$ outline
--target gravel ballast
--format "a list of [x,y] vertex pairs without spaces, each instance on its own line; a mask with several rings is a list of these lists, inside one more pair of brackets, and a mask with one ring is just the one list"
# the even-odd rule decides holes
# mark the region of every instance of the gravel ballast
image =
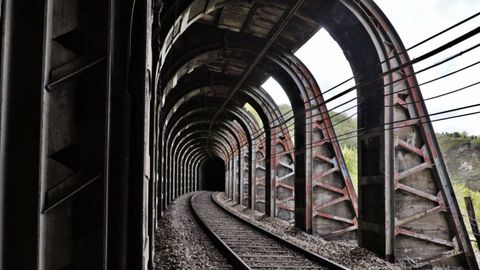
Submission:
[[[159,228],[156,233],[155,240],[155,269],[233,269],[225,257],[221,254],[196,221],[190,208],[190,199],[194,192],[177,198],[169,207],[159,222]],[[355,242],[349,241],[327,241],[317,236],[307,234],[297,229],[286,222],[277,218],[269,218],[258,212],[239,205],[225,198],[223,193],[217,193],[215,197],[218,202],[232,211],[238,216],[291,242],[295,243],[312,252],[316,253],[351,269],[387,269],[410,269],[415,267],[415,263],[406,262],[395,265],[381,259],[371,252],[357,246]],[[457,267],[430,267],[425,269],[460,269]]]
[[169,207],[159,223],[155,238],[155,246],[156,252],[155,259],[156,269],[232,269],[230,265],[222,254],[216,248],[198,224],[193,215],[190,208],[190,198],[195,193],[190,193],[177,198]]
[[297,229],[286,222],[279,219],[266,217],[261,213],[244,207],[226,199],[223,193],[216,193],[216,200],[223,205],[234,211],[234,213],[247,220],[281,237],[297,244],[310,251],[318,254],[352,269],[358,269],[387,270],[391,269],[400,270],[401,268],[379,258],[373,253],[354,244],[343,241],[326,241],[319,237],[307,234]]
[[328,269],[325,265],[323,260],[318,260],[309,258],[302,253],[294,250],[287,246],[276,241],[269,236],[262,233],[245,224],[222,209],[215,203],[211,200],[212,192],[202,192],[194,197],[192,201],[194,210],[213,233],[221,239],[224,244],[242,260],[249,268],[255,269]]

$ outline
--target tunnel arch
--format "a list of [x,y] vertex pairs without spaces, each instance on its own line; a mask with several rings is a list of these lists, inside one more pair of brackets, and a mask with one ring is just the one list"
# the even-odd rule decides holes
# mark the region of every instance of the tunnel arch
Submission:
[[[295,110],[296,120],[297,140],[301,140],[296,145],[312,145],[313,143],[305,139],[306,129],[316,129],[314,132],[324,133],[320,137],[335,137],[331,122],[326,114],[326,108],[324,104],[320,106],[323,112],[321,115],[313,118],[310,123],[305,123],[305,117],[310,117],[314,111],[310,108],[322,103],[321,96],[319,89],[310,73],[306,72],[306,67],[297,59],[293,56],[283,51],[283,55],[290,55],[287,57],[281,57],[282,53],[275,51],[268,55],[268,60],[272,60],[270,66],[277,66],[280,68],[266,68],[274,71],[271,75],[278,78],[283,78],[280,81],[286,89],[296,89],[297,93],[289,91],[289,95],[292,103],[301,104],[301,108],[305,107],[304,111]],[[347,186],[349,200],[353,204],[343,206],[342,214],[352,222],[346,222],[346,226],[338,226],[328,229],[325,227],[330,227],[339,220],[333,218],[329,225],[324,222],[331,217],[326,214],[320,212],[316,219],[320,218],[323,222],[317,226],[316,231],[330,231],[332,235],[337,235],[343,233],[348,233],[357,226],[355,222],[357,213],[356,196],[341,153],[340,148],[337,143],[333,142],[335,161],[330,163],[330,157],[319,156],[318,160],[323,161],[333,165],[336,171],[344,175],[337,180],[347,184],[340,184]],[[194,56],[197,51],[200,55],[193,58],[192,63],[174,64],[179,67],[177,72],[172,72],[173,79],[166,82],[167,89],[164,94],[168,96],[170,93],[168,86],[173,86],[172,80],[180,84],[184,76],[193,76],[196,70],[210,61],[215,62],[219,56],[223,59],[227,58],[219,52],[223,50],[215,48],[224,48],[225,41],[206,45],[205,47],[200,47],[190,54]],[[270,210],[271,214],[281,211],[286,211],[298,213],[300,211],[294,211],[294,197],[303,198],[297,201],[300,209],[314,204],[309,202],[312,198],[308,197],[303,192],[297,196],[286,196],[287,204],[281,203],[282,207],[278,209],[274,202],[271,206],[276,210]],[[314,176],[307,162],[315,156],[312,152],[310,147],[301,148],[297,147],[296,151],[301,158],[301,162],[295,163],[299,172],[304,172],[309,176],[310,182]],[[296,216],[296,222],[307,226],[311,231],[312,219],[312,208],[305,211],[306,216]],[[234,42],[228,42],[229,46],[228,50],[232,52],[238,51],[254,54],[254,50],[246,46],[237,48]],[[275,188],[294,191],[293,182],[289,185],[281,184],[278,188],[273,177],[272,182],[267,184],[267,190],[272,190],[268,186],[274,186]],[[322,188],[328,192],[334,188],[330,186],[323,184],[317,186]],[[268,125],[275,126],[275,118],[270,118]],[[327,205],[331,203],[332,199],[316,203]],[[328,152],[327,148],[320,146],[317,151],[324,152]],[[322,130],[321,125],[314,122],[324,122],[323,126],[330,127]],[[287,213],[284,219],[293,220],[293,216],[289,217]],[[297,192],[302,190],[301,186],[306,184],[300,183]],[[237,57],[242,57],[241,54],[230,53]],[[201,63],[194,63],[199,59],[203,59]],[[275,191],[271,191],[271,196],[275,197]],[[281,170],[282,163],[276,164]],[[299,175],[298,179],[303,179],[304,175]],[[210,86],[213,80],[209,79]],[[340,167],[335,167],[337,163]],[[291,170],[288,166],[286,170]],[[273,102],[270,98],[269,102]],[[294,158],[291,157],[292,162]]]
[[[278,123],[281,115],[276,106],[271,107],[274,103],[268,95],[264,92],[263,91],[263,96],[261,100],[256,99],[258,100],[247,99],[246,101],[252,103],[256,110],[259,110],[261,113],[265,108],[265,104],[268,109],[269,109],[267,114],[263,113],[260,114],[262,115],[271,115],[267,118],[271,120],[263,120],[265,126],[267,126],[267,123],[270,122]],[[283,127],[284,134],[286,134],[286,132],[287,128]],[[272,112],[277,112],[275,116],[271,116]],[[189,84],[188,85],[193,88],[197,86]],[[275,128],[272,134],[276,134]],[[216,86],[216,89],[218,89],[218,86]],[[267,133],[270,132],[268,129]],[[286,136],[289,137],[288,133]],[[244,92],[247,93],[251,93],[249,92]],[[259,104],[263,104],[263,106],[261,105]],[[258,88],[257,93],[259,89]],[[203,86],[198,86],[201,87]],[[290,145],[291,147],[291,142]]]
[[[414,73],[399,37],[385,16],[372,1],[326,1],[304,1],[311,11],[301,10],[302,14],[310,19],[306,29],[324,27],[338,43],[344,52],[354,72],[361,111],[358,120],[361,131],[359,135],[359,154],[362,158],[359,165],[360,181],[358,223],[356,205],[352,203],[355,214],[345,222],[352,225],[336,231],[331,236],[359,229],[359,240],[361,245],[376,252],[389,260],[400,259],[408,255],[402,246],[418,240],[425,241],[426,245],[440,242],[427,237],[420,237],[413,231],[405,230],[402,226],[420,218],[413,212],[402,210],[387,211],[393,208],[393,203],[407,205],[409,200],[403,193],[420,194],[409,187],[416,189],[415,175],[420,175],[425,185],[440,192],[441,199],[430,201],[441,206],[444,200],[449,213],[444,217],[432,208],[421,206],[426,211],[433,211],[437,225],[446,228],[455,238],[448,243],[459,241],[462,252],[452,249],[450,244],[437,248],[443,259],[453,263],[476,265],[471,258],[472,251],[465,233],[465,229],[456,200],[449,185],[449,181],[443,161],[434,158],[440,156],[431,125],[427,122],[407,124],[412,115],[428,118]],[[163,65],[168,57],[179,58],[172,52],[185,46],[184,37],[193,35],[187,31],[191,27],[213,30],[220,22],[198,24],[207,13],[228,11],[229,5],[235,6],[234,1],[213,1],[181,1],[182,12],[178,14],[168,5],[163,30],[158,32],[161,44],[156,65],[156,88],[161,92],[160,79]],[[280,58],[274,61],[278,68],[267,67],[264,71],[269,74],[281,71],[278,67],[286,68],[279,81],[287,90],[296,85],[302,87],[308,93],[303,98],[292,96],[299,101],[291,103],[294,107],[310,97],[316,97],[314,102],[305,107],[306,111],[297,111],[295,125],[304,128],[304,121],[312,117],[311,111],[327,112],[318,107],[323,103],[320,91],[303,65],[284,50],[295,48],[294,38],[284,38],[287,34],[304,41],[308,35],[301,31],[296,34],[289,28],[277,43]],[[315,216],[328,217],[323,213],[314,213],[311,204],[313,195],[307,190],[296,196],[295,211],[296,225],[307,231],[311,231]],[[309,185],[301,182],[309,175],[310,168],[298,165],[313,159],[313,153],[305,156],[295,155],[297,193]],[[405,119],[405,126],[395,127],[420,139],[413,148],[405,143],[409,135],[399,135],[392,131],[392,119]],[[408,158],[415,161],[411,168],[420,168],[416,171],[402,174],[398,168],[406,166],[395,154],[407,152]],[[365,198],[373,196],[387,196],[376,213],[366,213],[369,203]],[[295,139],[302,141],[295,148],[296,153],[309,152],[309,148],[301,149],[301,145],[309,145],[311,137],[301,138],[305,132],[296,130]],[[312,129],[320,136],[335,138],[334,134],[322,130],[321,123],[330,119],[327,115],[314,124]],[[393,87],[389,83],[400,79],[409,91],[393,97]],[[434,260],[433,252],[423,252],[419,249],[418,256],[426,260]],[[279,9],[288,9],[287,2],[277,1],[274,6]],[[399,99],[415,101],[415,106],[404,107]],[[252,35],[264,40],[268,38],[268,34],[250,33],[244,36]],[[335,144],[333,150],[338,160],[342,153]],[[316,159],[328,163],[332,156],[327,155]],[[341,164],[338,169],[344,176],[349,174]],[[430,229],[411,223],[414,227],[421,231]],[[428,148],[427,153],[419,154],[419,147]],[[351,202],[354,197],[352,189],[347,192]],[[382,104],[391,109],[385,110],[374,104]],[[345,192],[328,187],[327,189],[341,194]],[[374,127],[385,124],[387,128],[383,130]],[[399,185],[399,180],[408,182],[407,186]],[[397,222],[396,217],[411,216]],[[265,200],[268,204],[275,200],[271,197]],[[189,13],[195,5],[195,16]],[[373,225],[383,228],[371,231]],[[424,172],[428,165],[436,166]],[[267,6],[268,1],[258,1]],[[366,158],[371,154],[376,158]],[[321,209],[326,204],[320,202]],[[378,239],[373,242],[365,239]],[[384,91],[373,91],[378,88]],[[379,117],[368,117],[375,114]]]
[[[186,193],[198,190],[202,162],[213,157],[221,158],[225,165],[225,188],[223,195],[234,204],[242,203],[269,216],[291,221],[301,230],[314,233],[327,240],[356,239],[360,245],[391,261],[411,261],[418,267],[444,265],[478,269],[470,242],[412,65],[420,60],[411,60],[394,28],[373,0],[99,0],[38,0],[32,5],[29,0],[1,0],[2,26],[0,88],[0,175],[0,269],[36,269],[65,268],[148,269],[155,267],[155,238],[162,225],[159,220],[173,201]],[[329,119],[322,107],[322,94],[310,72],[293,54],[320,28],[327,30],[341,48],[352,69],[356,85],[336,97],[351,91],[357,91],[359,111],[358,126],[359,183],[357,209],[352,194],[339,175],[349,175],[342,169],[340,154],[335,148],[338,137],[327,130]],[[296,135],[290,137],[278,110],[260,86],[272,74],[294,100]],[[479,31],[473,30],[419,58],[424,59]],[[251,104],[255,115],[250,115],[245,103]],[[317,56],[318,63],[330,64]]]

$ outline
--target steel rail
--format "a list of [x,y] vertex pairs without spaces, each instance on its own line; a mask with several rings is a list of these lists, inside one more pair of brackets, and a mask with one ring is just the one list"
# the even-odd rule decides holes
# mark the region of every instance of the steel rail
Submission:
[[350,269],[317,254],[305,249],[302,247],[275,234],[264,229],[252,223],[247,220],[240,217],[233,212],[229,209],[220,204],[216,198],[216,194],[219,192],[214,192],[211,197],[215,204],[225,211],[231,216],[234,217],[243,223],[252,228],[258,232],[265,235],[286,246],[291,249],[300,253],[306,257],[316,262],[329,269],[340,270],[347,270]]
[[[347,270],[350,269],[317,254],[313,253],[294,243],[280,237],[262,228],[255,225],[233,213],[233,212],[220,204],[215,197],[217,193],[212,193],[211,198],[215,205],[229,216],[245,225],[249,228],[267,237],[291,250],[300,254],[306,258],[316,263],[325,268],[337,270]],[[245,266],[239,266],[248,268],[237,268],[240,269],[251,269],[226,243],[210,228],[208,226],[199,216],[194,207],[194,200],[200,192],[191,197],[190,205],[195,217],[199,222],[201,226],[212,239],[220,250],[224,253],[228,260],[231,261],[236,270],[236,264],[241,264]]]
[[243,269],[250,270],[251,268],[231,249],[229,247],[214,231],[207,226],[205,221],[200,217],[195,208],[193,202],[196,197],[202,193],[198,193],[193,195],[190,199],[190,207],[192,211],[195,218],[206,234],[211,238],[214,243],[220,250],[235,269]]

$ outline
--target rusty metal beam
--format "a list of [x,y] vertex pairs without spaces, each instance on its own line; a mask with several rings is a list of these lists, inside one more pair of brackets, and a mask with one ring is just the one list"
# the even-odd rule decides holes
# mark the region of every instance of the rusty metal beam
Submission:
[[[472,268],[477,264],[472,262],[471,249],[465,238],[465,229],[441,159],[431,127],[427,124],[417,126],[419,130],[417,138],[421,138],[425,147],[408,145],[407,140],[395,133],[368,128],[375,125],[373,115],[379,115],[382,123],[393,117],[415,114],[423,117],[427,115],[423,103],[416,106],[403,107],[387,106],[392,109],[381,111],[374,111],[374,104],[394,105],[394,99],[382,97],[393,89],[387,89],[377,97],[367,99],[365,94],[370,87],[361,86],[358,90],[359,98],[367,110],[360,114],[359,121],[360,127],[366,127],[366,132],[360,134],[359,152],[361,156],[369,155],[369,159],[360,159],[360,199],[362,206],[359,211],[360,223],[360,243],[389,259],[402,258],[404,250],[401,246],[413,239],[438,243],[445,243],[429,235],[406,229],[406,225],[415,225],[420,231],[424,228],[414,222],[422,218],[435,217],[437,225],[456,235],[462,250],[446,250],[437,256],[434,249],[422,249],[433,255],[430,261],[434,263],[447,257],[449,261],[467,261]],[[280,80],[286,88],[297,90],[294,106],[303,108],[295,115],[298,137],[296,163],[301,164],[296,171],[298,182],[296,192],[303,191],[296,196],[297,202],[300,226],[309,232],[316,217],[326,220],[342,221],[346,224],[354,225],[357,212],[354,193],[345,168],[337,145],[333,145],[335,158],[320,153],[316,147],[335,139],[335,134],[329,130],[328,115],[318,107],[324,100],[318,99],[306,105],[301,103],[318,95],[317,90],[300,63],[291,63],[293,58],[289,58],[286,53],[280,51],[279,56],[266,58],[259,72],[281,76]],[[403,55],[385,63],[381,62],[398,52],[403,52],[403,48],[394,30],[374,4],[367,1],[335,1],[325,0],[318,12],[322,13],[322,23],[340,45],[344,51],[355,52],[347,54],[359,82],[373,80],[380,74],[387,74],[385,82],[392,81],[412,71]],[[399,205],[409,201],[403,195],[414,196],[415,200],[426,200],[434,205],[417,213],[410,211],[406,213],[395,212],[392,201],[397,200]],[[180,29],[177,33],[170,32],[171,36],[163,45],[160,63],[183,32],[192,22],[185,20],[188,10],[179,17]],[[337,206],[346,202],[354,214],[349,217],[331,213],[321,212],[332,206]],[[405,168],[398,166],[396,156],[406,150],[408,158],[419,160],[416,165]],[[309,190],[313,187],[342,196],[338,199],[323,201]],[[311,172],[306,164],[313,160],[327,164],[330,168],[317,174]],[[321,181],[326,175],[342,174],[344,185],[334,186]],[[384,197],[377,209],[369,206],[369,198]],[[355,225],[338,230],[331,231],[335,236],[355,230]],[[416,89],[406,97],[411,100],[421,101],[421,95]],[[303,145],[315,144],[315,148],[302,157]],[[436,216],[439,211],[443,211],[443,202],[447,207],[446,220]],[[178,76],[185,80],[193,80],[195,71],[191,74]],[[309,118],[314,110],[318,110],[322,117]],[[416,85],[415,79],[405,79],[405,84]],[[415,252],[419,256],[428,261],[428,254]],[[328,139],[316,140],[311,138],[315,134]],[[309,134],[304,138],[299,137],[304,130]],[[400,69],[404,71],[391,74],[387,72]],[[266,181],[269,185],[270,198],[272,193],[270,181]],[[273,140],[272,134],[268,134],[267,139]],[[421,249],[422,244],[417,244],[415,248]],[[339,17],[349,19],[341,20],[334,20]],[[299,182],[304,178],[308,180],[303,183]],[[271,148],[267,153],[272,157]],[[202,12],[206,12],[210,7],[206,7]],[[294,80],[301,81],[296,86]],[[398,127],[406,130],[408,126]],[[422,181],[413,181],[415,177]],[[398,207],[402,212],[406,208]],[[279,67],[283,70],[275,72]],[[395,218],[401,214],[403,218]],[[403,238],[396,235],[409,236]],[[309,19],[313,16],[303,16]],[[272,197],[267,202],[272,203]],[[268,147],[273,146],[268,142]]]

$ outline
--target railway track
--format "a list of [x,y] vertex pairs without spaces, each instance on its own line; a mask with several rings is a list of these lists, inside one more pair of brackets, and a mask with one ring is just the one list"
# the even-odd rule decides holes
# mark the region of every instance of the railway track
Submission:
[[211,237],[215,244],[227,258],[235,269],[341,269],[343,270],[348,269],[338,264],[302,248],[246,221],[238,217],[215,202],[213,198],[214,193],[208,192],[200,192],[191,197],[190,205],[195,216],[206,233]]

